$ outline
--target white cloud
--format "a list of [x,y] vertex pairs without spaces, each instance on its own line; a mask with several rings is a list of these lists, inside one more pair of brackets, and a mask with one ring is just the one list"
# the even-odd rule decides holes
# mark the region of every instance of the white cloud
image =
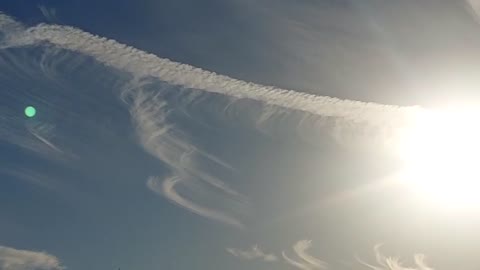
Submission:
[[[422,254],[414,254],[414,266],[410,267],[404,266],[397,257],[385,257],[380,251],[381,245],[375,245],[374,250],[376,261],[376,265],[365,262],[357,257],[357,259],[362,265],[374,270],[435,270],[428,266],[425,260],[425,256]],[[303,270],[328,269],[327,263],[313,256],[307,252],[311,247],[312,245],[310,240],[301,240],[294,244],[292,248],[294,253],[299,259],[295,259],[289,256],[286,251],[282,251],[281,255],[286,263],[296,268]],[[278,257],[274,253],[267,254],[260,249],[256,244],[249,249],[245,250],[231,248],[227,248],[226,251],[232,255],[249,261],[256,259],[261,259],[272,262],[278,261]],[[353,266],[352,264],[348,263],[348,265]]]
[[306,262],[313,266],[317,268],[322,268],[326,267],[326,263],[316,258],[309,254],[308,254],[307,250],[312,246],[311,240],[301,240],[296,243],[293,247],[294,250],[297,255]]
[[282,256],[287,263],[297,268],[304,270],[311,270],[312,268],[306,263],[299,261],[294,260],[287,256],[285,251],[282,251]]
[[[195,192],[205,198],[209,199],[221,192],[218,205],[227,207],[229,203],[247,205],[247,199],[221,180],[202,170],[198,163],[208,163],[210,170],[220,169],[225,170],[232,170],[230,166],[193,145],[183,131],[178,127],[168,122],[168,117],[173,109],[159,92],[149,90],[142,82],[135,82],[122,92],[122,96],[125,102],[129,104],[132,117],[135,123],[139,140],[146,151],[163,162],[170,167],[173,176],[162,180],[152,176],[147,182],[147,187],[151,190],[180,206],[196,214],[239,228],[245,227],[233,214],[228,214],[224,211],[211,209],[201,205],[190,198],[181,195],[175,190],[176,184],[196,181],[196,185],[189,185],[193,188],[199,190],[198,185],[206,189],[202,192]],[[192,98],[186,96],[187,100]]]
[[295,260],[291,258],[287,255],[285,251],[282,252],[282,256],[287,263],[297,268],[305,270],[322,269],[326,269],[327,265],[324,261],[320,260],[309,254],[307,251],[312,245],[310,240],[302,240],[293,245],[293,249],[295,253],[301,260]]
[[16,34],[20,31],[24,30],[24,28],[22,24],[17,22],[11,17],[7,15],[0,11],[0,31],[4,33],[7,33]]
[[47,41],[57,46],[88,55],[109,66],[129,72],[138,78],[153,77],[172,84],[230,96],[237,98],[248,98],[270,104],[323,116],[340,118],[357,123],[363,123],[380,128],[387,126],[397,126],[407,119],[413,113],[417,113],[418,107],[401,107],[341,99],[324,96],[320,96],[255,84],[235,79],[188,65],[173,62],[108,39],[96,36],[73,27],[43,24],[26,30],[23,34],[18,34],[14,42],[10,42],[10,46],[35,43],[41,41]]
[[[418,108],[392,106],[319,96],[242,81],[191,66],[174,62],[102,37],[96,36],[73,27],[43,24],[23,30],[19,28],[12,29],[11,25],[20,25],[5,14],[0,14],[0,31],[9,33],[9,37],[3,46],[19,46],[46,41],[58,47],[87,55],[106,65],[132,74],[134,78],[128,88],[122,89],[121,96],[130,107],[131,114],[136,124],[138,137],[145,150],[165,163],[171,168],[174,178],[166,179],[160,193],[175,203],[184,207],[197,214],[236,226],[242,224],[235,219],[219,211],[204,208],[179,195],[174,188],[179,181],[189,181],[183,175],[195,178],[211,188],[220,189],[223,193],[232,197],[232,201],[247,201],[244,197],[219,179],[196,168],[196,164],[200,159],[220,167],[228,167],[216,159],[195,147],[181,129],[168,122],[168,117],[172,109],[161,95],[162,89],[145,89],[149,78],[156,78],[169,84],[198,89],[237,98],[246,98],[272,105],[266,114],[261,116],[257,123],[258,127],[274,115],[276,106],[307,112],[316,115],[341,119],[334,124],[345,127],[345,129],[335,127],[334,131],[343,131],[350,136],[351,124],[372,126],[375,130],[399,126],[412,113],[416,112]],[[36,137],[52,150],[57,150],[56,146],[47,140]],[[191,161],[185,163],[185,156],[196,155]],[[188,96],[184,102],[191,102],[196,96]],[[150,187],[153,179],[146,184]]]
[[233,226],[238,228],[242,228],[245,226],[243,224],[234,218],[224,213],[207,208],[196,204],[183,197],[175,191],[175,185],[181,182],[181,178],[177,177],[166,178],[163,182],[159,179],[155,177],[150,177],[147,182],[147,187],[158,194],[164,196],[168,199],[180,206],[188,210],[201,216],[205,217],[225,223]]
[[[307,251],[311,246],[311,241],[306,240],[302,240],[294,244],[292,248],[295,253],[301,260],[297,260],[290,258],[284,250],[281,254],[285,262],[295,267],[303,270],[326,269],[327,264],[323,261],[307,253]],[[257,245],[253,245],[250,249],[246,250],[231,248],[226,249],[231,255],[247,260],[252,260],[260,258],[262,260],[271,262],[278,261],[278,257],[272,253],[268,254],[262,251]]]
[[480,14],[480,0],[465,0],[466,7],[471,11],[473,16],[478,17]]
[[3,246],[0,246],[0,269],[5,270],[56,270],[65,269],[61,265],[59,261],[56,257],[44,252],[39,252],[23,250],[19,250]]
[[398,257],[387,257],[383,255],[380,251],[381,245],[375,245],[374,250],[377,265],[373,265],[365,262],[358,258],[357,259],[360,263],[374,270],[434,270],[428,266],[425,261],[425,255],[421,254],[415,254],[414,259],[415,267],[407,267],[403,265]]
[[226,251],[232,255],[246,260],[262,259],[264,261],[269,262],[273,262],[278,260],[278,258],[273,254],[268,254],[264,252],[256,245],[255,245],[250,248],[251,249],[245,250],[238,249],[232,248],[227,248]]

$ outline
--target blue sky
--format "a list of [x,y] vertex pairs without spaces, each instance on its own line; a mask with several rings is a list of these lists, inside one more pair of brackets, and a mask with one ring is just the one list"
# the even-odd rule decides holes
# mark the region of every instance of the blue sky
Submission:
[[[330,1],[243,0],[43,1],[5,1],[0,4],[0,173],[0,268],[7,270],[60,269],[300,269],[365,269],[356,257],[376,265],[374,246],[383,242],[382,254],[405,258],[409,264],[414,254],[425,253],[428,264],[437,269],[476,269],[480,262],[475,253],[480,247],[475,229],[480,223],[478,212],[454,215],[420,202],[406,189],[388,182],[388,177],[403,165],[388,149],[389,132],[418,105],[429,108],[458,103],[478,104],[479,92],[475,87],[480,77],[476,68],[480,60],[480,27],[467,1]],[[36,106],[37,116],[27,119],[22,112],[27,105]]]

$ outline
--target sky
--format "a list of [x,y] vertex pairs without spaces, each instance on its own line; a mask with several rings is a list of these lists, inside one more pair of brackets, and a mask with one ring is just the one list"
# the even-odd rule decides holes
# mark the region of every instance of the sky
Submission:
[[[2,0],[0,6],[0,270],[116,269],[129,270],[186,269],[372,269],[377,270],[478,269],[480,244],[480,211],[453,212],[418,197],[416,193],[390,179],[405,165],[395,153],[398,132],[418,111],[462,104],[479,106],[480,20],[477,16],[479,2],[440,0],[164,0],[119,1]],[[35,106],[37,114],[30,118],[23,115],[26,106]]]

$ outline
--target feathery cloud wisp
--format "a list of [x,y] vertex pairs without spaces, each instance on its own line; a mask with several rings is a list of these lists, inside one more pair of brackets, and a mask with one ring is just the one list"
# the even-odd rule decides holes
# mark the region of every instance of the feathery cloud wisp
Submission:
[[169,166],[172,171],[173,177],[167,178],[162,181],[154,176],[147,180],[147,187],[156,193],[163,196],[172,202],[196,214],[239,228],[243,228],[243,224],[236,218],[219,210],[209,209],[180,194],[175,190],[175,186],[182,182],[195,181],[206,187],[209,195],[213,195],[213,190],[219,191],[226,196],[220,205],[224,205],[230,197],[235,201],[246,203],[246,198],[220,180],[198,168],[197,162],[208,162],[210,168],[222,168],[230,170],[229,166],[212,156],[195,147],[181,129],[169,123],[168,118],[172,111],[168,103],[160,93],[149,89],[136,82],[132,87],[128,88],[122,93],[125,101],[130,100],[129,104],[132,117],[135,121],[138,137],[145,150]]
[[465,3],[468,9],[474,14],[472,14],[478,21],[478,17],[480,14],[480,1],[478,0],[465,0]]
[[309,254],[308,254],[307,250],[312,246],[311,240],[301,240],[296,243],[293,247],[294,250],[297,255],[306,262],[313,266],[317,268],[322,268],[326,267],[326,263],[321,260],[320,260]]
[[308,264],[301,262],[295,260],[290,258],[286,253],[285,251],[282,251],[282,256],[287,263],[297,268],[304,270],[310,270],[312,269]]
[[357,257],[357,259],[360,263],[368,267],[373,270],[433,270],[433,268],[430,268],[425,261],[425,255],[421,254],[415,254],[414,257],[415,267],[407,267],[403,265],[398,257],[388,257],[383,255],[380,251],[381,245],[379,244],[374,247],[374,251],[377,265],[373,265],[365,262]]
[[171,201],[180,206],[190,211],[199,215],[231,225],[238,228],[244,228],[243,224],[237,220],[224,213],[200,206],[179,195],[175,189],[175,185],[177,185],[182,179],[178,177],[172,177],[168,178],[162,182],[161,180],[155,177],[152,177],[147,180],[147,187],[151,190],[160,195],[164,196]]
[[[192,168],[192,163],[189,167],[183,166],[182,161],[187,153],[195,152],[201,154],[203,158],[212,161],[216,161],[204,154],[189,142],[178,128],[167,122],[170,110],[166,101],[161,98],[160,91],[144,91],[142,81],[146,78],[155,78],[173,85],[197,89],[229,96],[235,98],[246,98],[289,109],[302,111],[316,115],[341,119],[338,125],[345,121],[374,127],[376,129],[395,127],[402,124],[412,113],[416,113],[417,109],[413,107],[401,107],[347,100],[309,94],[246,82],[183,64],[173,62],[105,38],[96,36],[73,27],[43,24],[24,30],[20,27],[10,27],[14,25],[20,25],[7,15],[0,13],[0,31],[8,33],[7,38],[1,41],[4,47],[11,47],[48,42],[58,47],[93,57],[97,61],[111,67],[128,72],[135,78],[131,88],[122,91],[121,96],[127,98],[133,118],[136,122],[140,141],[146,150],[167,164],[177,177],[185,174],[192,175],[232,196],[240,195],[221,181]],[[171,200],[195,213],[237,226],[239,222],[215,211],[199,207],[179,195],[174,188],[178,180],[165,180],[161,193]],[[270,118],[269,113],[263,118]],[[267,120],[262,118],[259,122]]]
[[293,249],[295,253],[301,260],[299,261],[293,259],[288,256],[285,251],[282,252],[282,256],[287,263],[291,265],[300,269],[306,270],[321,269],[326,269],[327,264],[321,260],[316,258],[306,252],[312,246],[311,241],[307,240],[302,240],[293,245]]
[[15,249],[10,247],[0,246],[0,269],[5,270],[31,270],[35,269],[42,270],[61,270],[65,268],[61,266],[60,261],[56,257],[44,252],[39,252]]
[[[397,257],[385,257],[380,251],[381,244],[374,247],[374,252],[376,260],[376,265],[365,262],[356,256],[357,261],[363,265],[373,270],[435,270],[429,267],[425,261],[425,256],[422,254],[415,254],[414,259],[415,267],[407,267],[403,265]],[[299,259],[294,259],[287,255],[286,251],[282,251],[281,255],[285,262],[296,268],[304,270],[327,269],[327,263],[307,253],[307,251],[312,245],[310,240],[301,240],[294,244],[292,248]],[[273,262],[279,260],[275,254],[266,254],[256,245],[247,250],[243,250],[232,248],[227,248],[226,251],[232,255],[249,261],[254,259],[261,258],[264,260]]]
[[243,259],[248,260],[261,259],[267,262],[273,262],[278,260],[278,258],[273,254],[268,254],[264,252],[256,245],[255,245],[250,248],[250,249],[246,250],[242,250],[234,248],[227,248],[226,251],[232,255]]
[[38,7],[43,16],[50,22],[54,22],[57,20],[56,13],[56,9],[54,8],[48,7],[44,5],[39,5]]

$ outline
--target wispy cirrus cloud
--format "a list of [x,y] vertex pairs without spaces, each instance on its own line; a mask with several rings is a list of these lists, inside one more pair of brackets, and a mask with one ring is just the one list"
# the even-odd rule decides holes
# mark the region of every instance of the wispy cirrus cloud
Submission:
[[415,266],[411,267],[404,266],[398,257],[390,257],[386,256],[381,253],[380,249],[382,245],[379,244],[374,247],[374,252],[376,260],[377,265],[372,265],[374,264],[367,263],[362,260],[358,258],[357,259],[361,264],[368,267],[373,270],[434,270],[428,266],[426,262],[426,256],[422,254],[414,254],[414,262]]
[[[166,164],[172,172],[170,177],[152,177],[147,180],[147,187],[151,190],[178,205],[196,214],[238,228],[243,228],[244,224],[231,212],[235,212],[235,207],[229,208],[228,205],[236,205],[241,208],[247,207],[248,202],[247,198],[236,191],[220,179],[212,175],[212,171],[228,171],[233,170],[230,166],[194,145],[185,131],[168,121],[174,112],[189,104],[184,100],[193,100],[188,94],[182,95],[183,105],[173,106],[164,95],[165,91],[157,91],[162,87],[155,85],[151,85],[147,82],[134,82],[123,90],[121,95],[123,99],[129,106],[131,114],[135,124],[139,141],[146,151]],[[202,205],[202,199],[218,198],[216,204],[228,209],[222,210]],[[186,184],[196,196],[181,194],[175,189],[181,184]],[[202,169],[202,165],[209,167],[209,173]],[[199,192],[200,188],[204,192]],[[161,90],[170,90],[166,88]]]
[[[122,89],[120,95],[129,108],[136,127],[139,140],[145,150],[168,165],[172,171],[173,178],[166,178],[160,188],[153,189],[158,180],[149,179],[146,185],[157,193],[199,215],[239,227],[241,223],[237,219],[216,210],[208,209],[180,195],[175,189],[179,182],[198,181],[212,190],[216,189],[232,197],[232,201],[244,203],[246,198],[217,178],[197,168],[199,163],[206,162],[217,167],[226,168],[225,164],[195,146],[182,129],[169,121],[173,109],[162,93],[166,90],[161,87],[149,87],[149,80],[153,78],[169,84],[189,88],[225,95],[233,99],[252,99],[269,105],[269,109],[256,123],[260,126],[274,115],[276,106],[304,112],[322,117],[336,118],[334,132],[345,130],[350,136],[352,126],[364,125],[371,127],[381,135],[389,133],[384,131],[401,124],[419,109],[415,107],[402,107],[340,99],[309,94],[246,82],[183,64],[177,63],[105,38],[96,36],[73,27],[43,24],[23,30],[17,27],[13,30],[12,25],[20,25],[7,15],[0,13],[0,31],[7,33],[8,39],[1,40],[4,47],[13,47],[47,42],[63,49],[69,50],[89,56],[106,65],[130,73],[133,77],[132,83]],[[183,106],[196,99],[194,95],[185,95],[181,105]],[[58,149],[49,141],[41,140],[52,150]],[[194,157],[185,162],[190,155]]]
[[5,270],[60,270],[64,269],[60,262],[58,258],[45,252],[41,252],[24,250],[20,250],[4,246],[0,246],[0,269]]
[[44,5],[39,5],[38,7],[43,16],[48,20],[46,21],[52,22],[56,22],[57,20],[56,13],[56,9],[51,7],[48,7]]
[[50,176],[46,174],[33,170],[27,168],[19,167],[13,167],[4,165],[0,170],[0,173],[3,173],[34,185],[44,188],[48,190],[56,190],[58,181]]
[[156,177],[152,177],[148,179],[147,183],[147,187],[151,190],[160,195],[164,196],[171,201],[180,206],[188,210],[201,216],[205,217],[222,222],[229,225],[239,228],[243,228],[244,226],[241,222],[229,215],[225,213],[205,207],[203,207],[193,202],[182,196],[175,190],[175,186],[180,183],[181,183],[182,179],[178,177],[174,176],[175,177],[170,177],[162,181]]
[[282,256],[287,263],[297,268],[305,270],[322,269],[326,269],[327,265],[325,262],[309,254],[307,251],[311,248],[312,244],[310,240],[301,240],[294,244],[292,248],[293,250],[300,260],[293,259],[287,255],[286,251],[282,251]]
[[318,268],[322,268],[326,267],[326,263],[323,261],[314,257],[307,252],[312,246],[312,241],[310,240],[301,240],[296,243],[293,247],[293,249],[298,256],[299,257],[306,262],[313,266]]
[[478,20],[478,16],[480,15],[480,1],[478,0],[465,0],[465,4],[468,10],[471,11],[473,16]]
[[297,268],[304,270],[308,270],[312,269],[309,265],[303,262],[299,261],[297,261],[291,258],[287,255],[285,251],[282,251],[282,256],[285,261],[289,264]]
[[[196,98],[196,93],[182,95],[182,103],[172,105],[165,96],[167,91],[182,91],[182,87],[174,87],[170,85],[163,89],[149,80],[135,78],[128,85],[118,84],[120,98],[127,104],[136,128],[139,141],[146,151],[165,163],[172,171],[173,178],[165,178],[160,188],[156,188],[154,178],[147,180],[147,186],[158,194],[198,215],[222,222],[241,229],[244,225],[232,214],[228,214],[224,211],[202,206],[203,199],[208,200],[214,195],[221,200],[216,204],[226,209],[230,205],[235,205],[239,208],[244,208],[247,199],[218,178],[202,169],[199,163],[208,165],[210,169],[227,171],[232,169],[228,164],[198,148],[193,144],[183,130],[169,121],[175,107],[180,110],[189,104],[188,100],[192,101]],[[2,138],[19,146],[49,157],[65,154],[64,150],[51,139],[52,130],[44,125],[31,125],[27,126],[30,136],[25,136],[23,121],[16,121],[19,117],[14,115],[12,119],[7,119],[5,128],[0,123],[0,134],[6,133]],[[38,64],[45,76],[57,82],[56,77],[56,61],[51,59],[55,56],[57,47],[53,47],[53,53],[44,54]],[[188,187],[201,187],[203,193],[194,198],[182,194],[175,189],[179,183],[187,183],[185,182],[196,183]],[[0,19],[4,23],[0,25],[9,25],[17,22],[2,13]],[[22,71],[28,67],[22,62],[18,66]],[[4,27],[0,31],[12,32],[10,28]]]
[[[414,266],[405,266],[398,257],[391,257],[383,255],[380,250],[382,245],[377,245],[374,247],[375,263],[368,263],[356,256],[356,260],[362,265],[374,270],[435,270],[426,264],[426,256],[422,254],[415,254],[413,258],[414,260]],[[328,269],[328,264],[324,261],[319,259],[308,253],[308,251],[312,245],[312,241],[308,240],[301,240],[292,245],[293,252],[297,258],[293,258],[287,254],[285,250],[281,252],[281,258],[288,264],[296,268],[303,270]],[[257,245],[253,245],[250,249],[244,250],[233,248],[227,248],[226,251],[236,257],[249,261],[259,259],[270,262],[279,262],[278,257],[273,253],[266,253],[260,249]]]
[[[299,260],[295,260],[287,255],[286,251],[281,252],[282,257],[286,263],[297,268],[305,270],[322,269],[327,269],[327,263],[315,257],[306,251],[312,246],[311,241],[307,240],[301,240],[294,244],[292,248],[297,257],[299,257]],[[275,254],[271,253],[266,253],[259,248],[258,245],[253,245],[250,249],[244,250],[233,248],[227,248],[226,251],[232,255],[246,260],[262,259],[262,260],[270,262],[277,262],[279,259]]]
[[55,126],[47,123],[39,122],[28,123],[24,125],[21,116],[13,115],[8,112],[3,112],[3,114],[0,118],[0,140],[17,146],[43,157],[53,160],[62,161],[76,157],[74,154],[64,150],[61,146],[56,143],[55,138]]
[[273,262],[278,260],[277,256],[271,253],[266,253],[259,248],[258,245],[253,245],[250,249],[244,250],[233,248],[226,248],[226,251],[232,255],[236,257],[248,260],[260,259],[267,262]]

